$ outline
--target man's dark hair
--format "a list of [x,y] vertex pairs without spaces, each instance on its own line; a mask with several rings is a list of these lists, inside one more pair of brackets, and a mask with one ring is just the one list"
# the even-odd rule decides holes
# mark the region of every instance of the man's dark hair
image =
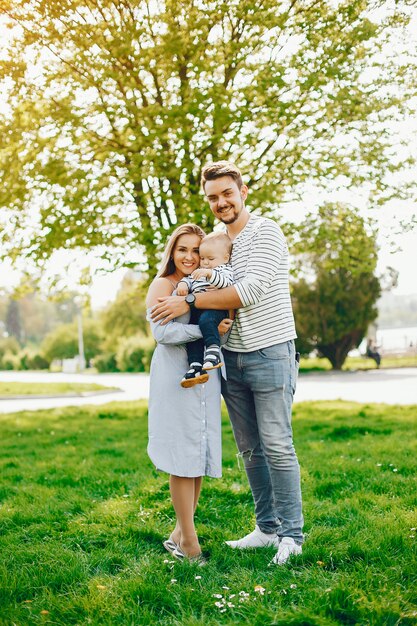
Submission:
[[206,181],[213,180],[221,177],[228,176],[232,178],[236,183],[239,189],[241,188],[243,184],[241,172],[234,163],[226,161],[207,163],[202,169],[201,180],[201,184],[204,190]]

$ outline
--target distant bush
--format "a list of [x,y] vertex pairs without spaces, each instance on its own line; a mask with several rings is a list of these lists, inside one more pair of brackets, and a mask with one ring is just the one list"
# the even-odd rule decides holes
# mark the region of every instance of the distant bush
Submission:
[[20,363],[19,369],[26,370],[37,370],[48,369],[51,362],[42,355],[36,352],[27,349],[22,351],[16,356],[18,356]]
[[116,362],[116,355],[113,353],[102,353],[104,354],[99,354],[94,357],[91,362],[92,366],[96,368],[100,373],[116,372],[119,371]]
[[[54,359],[59,359],[72,358],[78,355],[78,329],[77,325],[74,321],[73,323],[61,325],[57,327],[47,335],[42,343],[41,350],[46,359],[50,362]],[[83,324],[84,351],[87,362],[98,354],[100,350],[101,334],[96,322],[90,319],[84,319]]]
[[38,370],[39,369],[49,369],[50,364],[48,360],[42,355],[38,353],[37,353],[32,356],[32,357],[30,361],[31,367],[30,365],[30,369]]
[[7,352],[0,356],[0,369],[7,370],[30,370],[49,369],[50,362],[42,355],[29,349],[23,349],[17,353]]
[[116,364],[119,370],[123,372],[142,372],[149,371],[150,363],[155,346],[155,343],[152,337],[145,337],[141,335],[136,335],[119,340],[116,358]]
[[20,361],[17,355],[10,352],[6,352],[0,356],[0,369],[5,370],[16,370],[20,369],[19,365]]
[[4,337],[0,339],[0,369],[5,370],[10,370],[15,369],[15,355],[20,351],[20,345],[14,337]]

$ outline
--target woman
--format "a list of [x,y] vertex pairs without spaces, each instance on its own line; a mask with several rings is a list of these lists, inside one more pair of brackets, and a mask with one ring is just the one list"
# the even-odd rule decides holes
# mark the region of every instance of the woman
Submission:
[[[151,322],[151,329],[157,344],[151,364],[149,406],[149,436],[148,453],[156,468],[170,474],[170,490],[176,517],[176,525],[168,540],[164,542],[165,548],[178,558],[201,559],[201,550],[194,524],[194,516],[200,493],[203,476],[221,477],[220,371],[211,372],[208,382],[189,389],[182,388],[180,382],[188,365],[185,343],[201,338],[201,332],[198,326],[188,324],[189,313],[165,325]],[[158,275],[150,286],[146,301],[148,316],[152,307],[158,302],[158,298],[171,295],[180,280],[199,267],[199,246],[204,233],[198,225],[186,224],[177,228],[172,234],[168,242]]]

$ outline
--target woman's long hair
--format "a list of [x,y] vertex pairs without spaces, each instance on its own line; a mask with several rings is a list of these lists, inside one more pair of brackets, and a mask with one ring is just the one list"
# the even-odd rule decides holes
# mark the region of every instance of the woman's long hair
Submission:
[[180,236],[185,235],[197,235],[201,240],[205,235],[204,231],[196,224],[183,224],[175,229],[169,238],[162,258],[160,268],[157,274],[157,277],[163,277],[168,276],[174,273],[176,269],[172,257],[175,247]]

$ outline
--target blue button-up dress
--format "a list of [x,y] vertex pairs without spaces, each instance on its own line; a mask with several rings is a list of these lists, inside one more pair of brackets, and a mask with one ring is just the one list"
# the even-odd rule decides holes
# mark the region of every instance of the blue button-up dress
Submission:
[[157,469],[176,476],[187,477],[197,477],[202,476],[221,477],[221,374],[219,369],[209,372],[209,382],[185,389],[179,385],[185,373],[189,369],[185,344],[202,337],[199,326],[188,324],[189,313],[165,325],[150,321],[150,309],[147,316],[157,345],[151,362],[150,377],[149,412],[149,433],[148,454]]

